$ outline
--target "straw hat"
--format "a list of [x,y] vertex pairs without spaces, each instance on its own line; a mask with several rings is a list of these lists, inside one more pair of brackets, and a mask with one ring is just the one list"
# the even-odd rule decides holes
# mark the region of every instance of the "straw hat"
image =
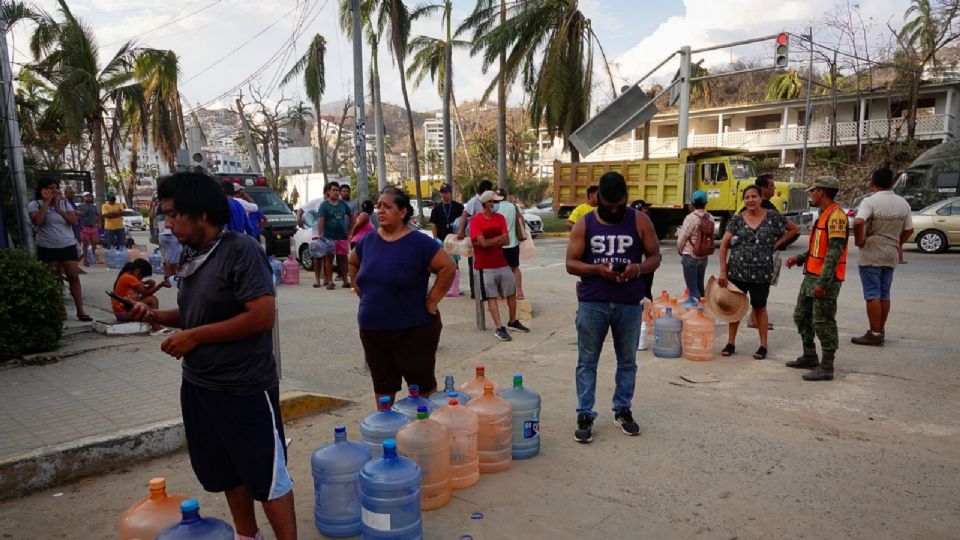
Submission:
[[706,308],[715,319],[724,322],[733,322],[741,320],[747,312],[749,305],[748,296],[728,280],[726,288],[720,287],[715,276],[711,276],[706,286],[706,291],[704,297],[704,303]]

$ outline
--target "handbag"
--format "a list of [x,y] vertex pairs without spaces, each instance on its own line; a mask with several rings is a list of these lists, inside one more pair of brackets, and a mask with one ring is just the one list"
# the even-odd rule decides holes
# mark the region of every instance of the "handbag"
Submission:
[[521,212],[518,206],[514,203],[513,205],[515,208],[516,213],[515,214],[516,223],[515,228],[517,239],[521,242],[525,240],[529,236],[525,229],[525,223],[521,216]]
[[531,236],[527,235],[519,245],[519,257],[521,261],[528,261],[533,260],[536,256],[537,251]]

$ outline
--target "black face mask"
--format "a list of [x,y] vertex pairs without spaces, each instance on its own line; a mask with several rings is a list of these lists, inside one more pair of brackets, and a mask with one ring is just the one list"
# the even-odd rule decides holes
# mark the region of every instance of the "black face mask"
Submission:
[[598,215],[604,222],[612,224],[617,224],[621,222],[625,216],[626,204],[625,203],[616,207],[616,210],[612,211],[602,204],[598,205],[596,211]]

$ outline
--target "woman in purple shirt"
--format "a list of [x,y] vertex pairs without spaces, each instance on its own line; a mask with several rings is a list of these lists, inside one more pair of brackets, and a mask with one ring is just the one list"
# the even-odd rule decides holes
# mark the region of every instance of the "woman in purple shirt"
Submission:
[[[437,305],[452,284],[456,265],[431,237],[417,232],[407,225],[413,214],[409,197],[400,189],[389,187],[383,190],[377,203],[379,230],[363,236],[349,256],[349,273],[356,293],[359,297],[358,324],[366,361],[370,369],[376,398],[387,396],[393,400],[397,391],[401,390],[401,380],[418,385],[424,397],[436,390],[435,361],[442,325]],[[429,273],[437,274],[433,287],[428,290]]]

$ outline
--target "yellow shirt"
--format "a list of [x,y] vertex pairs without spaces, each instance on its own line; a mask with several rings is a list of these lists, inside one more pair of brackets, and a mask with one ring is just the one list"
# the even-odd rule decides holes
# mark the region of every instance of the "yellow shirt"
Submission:
[[[124,227],[122,215],[121,217],[111,218],[104,217],[104,228],[107,230],[114,230],[121,229]],[[114,212],[118,212],[122,213],[124,207],[119,203],[113,204],[105,203],[101,207],[101,215],[105,217],[107,213]]]
[[583,203],[576,207],[571,213],[568,219],[570,222],[574,223],[580,218],[592,211],[597,207],[592,206],[587,203]]

